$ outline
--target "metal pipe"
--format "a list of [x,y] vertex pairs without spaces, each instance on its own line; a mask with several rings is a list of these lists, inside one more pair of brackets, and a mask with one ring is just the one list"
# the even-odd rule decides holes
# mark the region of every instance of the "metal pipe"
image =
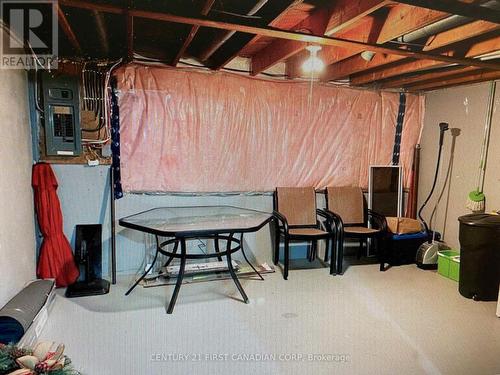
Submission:
[[398,42],[405,43],[411,42],[419,39],[433,35],[465,24],[470,22],[470,18],[459,16],[454,15],[436,22],[404,35],[396,39]]
[[[463,25],[472,21],[472,19],[464,16],[454,15],[438,21],[414,31],[406,34],[396,39],[398,41],[403,43],[410,42],[442,32]],[[490,0],[481,5],[491,9],[500,9],[500,5],[496,0]]]
[[112,284],[116,284],[116,247],[115,224],[115,214],[114,179],[113,166],[110,166],[110,207],[111,229],[111,274]]

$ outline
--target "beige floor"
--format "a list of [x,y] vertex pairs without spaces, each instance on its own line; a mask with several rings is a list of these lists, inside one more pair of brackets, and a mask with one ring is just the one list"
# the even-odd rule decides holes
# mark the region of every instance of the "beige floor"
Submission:
[[283,280],[280,272],[266,276],[265,282],[246,280],[243,284],[251,300],[249,306],[242,303],[231,281],[221,281],[183,286],[173,315],[166,315],[164,304],[172,289],[168,287],[148,289],[137,288],[128,298],[124,296],[126,281],[115,286],[108,296],[67,299],[59,295],[42,335],[44,339],[64,342],[76,368],[89,375],[164,374],[480,374],[500,374],[500,319],[495,316],[496,302],[476,302],[460,297],[456,284],[431,271],[422,271],[413,266],[395,267],[381,274],[377,265],[350,266],[344,276],[330,277],[326,269],[291,271],[288,282]]

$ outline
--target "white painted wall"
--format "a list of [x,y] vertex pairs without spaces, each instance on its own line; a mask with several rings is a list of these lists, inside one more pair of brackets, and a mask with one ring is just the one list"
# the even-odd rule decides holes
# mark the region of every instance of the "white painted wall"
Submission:
[[[469,192],[475,189],[480,158],[480,154],[488,101],[489,83],[478,84],[436,91],[426,94],[426,109],[422,141],[420,182],[419,193],[419,204],[422,204],[430,189],[434,173],[438,147],[439,128],[438,122],[448,122],[451,128],[460,128],[460,135],[456,137],[456,142],[453,167],[449,184],[437,209],[437,218],[435,228],[444,234],[445,241],[454,248],[459,249],[459,223],[457,218],[462,215],[470,213],[465,207],[466,200]],[[484,192],[486,196],[486,211],[500,210],[500,84],[496,93],[487,166]],[[445,136],[442,161],[443,165],[436,191],[441,191],[450,159],[452,137],[449,130]],[[427,221],[439,194],[435,193],[434,199],[430,201],[424,212],[424,217]]]
[[12,296],[19,292],[26,282],[35,278],[35,267],[36,263],[33,200],[31,184],[31,175],[32,157],[27,95],[27,76],[24,70],[0,70],[0,219],[0,307],[4,305]]

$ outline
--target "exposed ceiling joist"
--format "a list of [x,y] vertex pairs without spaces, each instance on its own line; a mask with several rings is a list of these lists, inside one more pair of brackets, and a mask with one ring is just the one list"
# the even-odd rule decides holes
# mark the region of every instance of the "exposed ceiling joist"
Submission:
[[[237,32],[232,30],[230,31],[226,31],[216,36],[214,40],[211,41],[200,54],[199,57],[201,61],[206,61],[213,54],[230,38]],[[258,12],[269,0],[258,0],[256,4],[247,12],[246,16],[252,16]]]
[[[196,25],[192,25],[191,29],[185,38],[183,42],[181,47],[174,58],[171,64],[172,66],[176,66],[181,58],[184,54],[193,39],[198,31],[200,26]],[[200,12],[201,15],[207,15],[210,10],[214,4],[215,0],[206,0]]]
[[448,68],[429,71],[430,72],[419,72],[402,77],[401,78],[397,77],[395,79],[384,82],[379,86],[382,88],[397,88],[409,86],[417,84],[428,83],[431,81],[434,82],[438,79],[441,80],[444,78],[454,76],[465,73],[476,72],[481,70],[480,68],[472,67],[464,67],[454,66]]
[[[380,80],[386,79],[410,72],[446,65],[434,60],[422,59],[420,60],[410,60],[400,64],[390,66],[390,67],[366,73],[361,73],[356,76],[351,78],[351,83],[355,85],[361,85]],[[497,36],[471,45],[465,55],[465,58],[470,59],[494,52],[500,50],[500,36]],[[449,55],[453,55],[457,53],[453,49],[445,52]],[[476,66],[478,65],[470,64],[470,66]]]
[[[304,43],[293,40],[282,41],[278,40],[273,42],[267,46],[251,59],[251,75],[256,75],[269,68],[279,62],[295,54],[305,48]],[[325,33],[328,22],[329,21],[330,13],[327,9],[318,9],[312,14],[296,26],[296,29],[309,34],[318,35],[322,35]]]
[[[306,33],[277,29],[272,27],[257,27],[242,23],[222,21],[213,19],[206,17],[196,17],[179,15],[168,13],[146,11],[142,10],[132,9],[130,15],[147,19],[152,19],[162,21],[194,25],[229,30],[234,30],[246,33],[255,34],[276,38],[323,45],[352,47],[353,48],[359,47],[376,52],[399,55],[421,59],[427,59],[469,66],[477,66],[487,69],[500,70],[500,64],[494,63],[490,63],[472,59],[457,58],[444,55],[438,55],[425,52],[414,52],[407,50],[398,48],[381,46],[374,44],[348,40],[331,37],[310,35]],[[60,0],[59,3],[66,6],[71,6],[86,9],[105,11],[117,14],[124,14],[126,9],[118,6],[96,4],[78,0]]]
[[[482,34],[495,31],[500,29],[500,25],[484,21],[476,21],[438,34],[430,37],[423,50],[426,51],[431,51],[439,49],[445,46],[476,37]],[[397,61],[401,61],[405,57],[394,55],[375,55],[371,61],[367,61],[358,54],[328,67],[325,76],[325,80],[334,80],[347,77],[352,74],[360,72],[369,69],[377,68]]]
[[480,72],[473,74],[469,73],[471,72],[462,73],[444,80],[440,79],[438,81],[434,82],[415,85],[408,88],[409,90],[416,91],[431,90],[441,88],[451,87],[460,85],[476,83],[493,80],[500,79],[500,72],[496,71],[489,71],[481,70]]
[[495,23],[500,23],[500,11],[477,5],[464,3],[454,0],[395,0],[395,1],[406,4],[449,13],[466,17],[478,20],[483,20]]
[[[417,30],[448,17],[447,13],[432,11],[421,8],[411,7],[404,4],[398,4],[390,8],[384,18],[380,16],[375,20],[366,19],[355,27],[344,33],[339,34],[336,36],[351,40],[351,39],[379,44],[383,44],[387,42],[403,35]],[[361,48],[356,49],[336,48],[331,48],[321,52],[321,57],[328,67],[321,78],[326,81],[343,77],[332,77],[336,72],[335,65],[330,65],[349,58],[359,54],[365,50]]]
[[[345,32],[340,33],[334,36],[349,40],[355,40],[363,42],[376,44],[379,38],[381,30],[384,26],[385,22],[385,18],[375,17],[366,17],[355,27]],[[323,62],[327,65],[357,54],[363,51],[363,48],[324,48],[319,55]]]
[[[337,2],[330,10],[324,9],[319,9],[315,11],[308,17],[295,27],[296,30],[308,30],[311,34],[320,35],[330,35],[351,26],[365,16],[390,3],[390,1],[373,0],[363,1],[342,0]],[[251,68],[252,75],[258,74],[264,70],[285,59],[303,50],[305,47],[304,43],[293,41],[288,41],[284,43],[281,41],[275,41],[252,57]]]
[[325,34],[330,36],[354,26],[359,20],[366,16],[387,5],[392,4],[392,1],[368,0],[342,0],[340,1],[336,1],[331,14],[330,20],[327,26],[327,30]]
[[57,3],[55,3],[57,8],[58,18],[59,24],[71,44],[77,53],[78,55],[82,55],[82,51],[81,46],[71,26],[68,21],[66,16],[64,12],[61,8]]
[[[237,51],[231,54],[225,58],[215,64],[211,66],[212,69],[217,70],[221,69],[223,67],[236,57],[238,56],[239,52],[243,50],[243,49],[259,40],[262,37],[259,35],[255,35]],[[275,19],[267,25],[273,27],[278,26],[281,21],[288,13],[292,9],[297,5],[302,3],[302,0],[295,0],[285,8],[282,11]]]

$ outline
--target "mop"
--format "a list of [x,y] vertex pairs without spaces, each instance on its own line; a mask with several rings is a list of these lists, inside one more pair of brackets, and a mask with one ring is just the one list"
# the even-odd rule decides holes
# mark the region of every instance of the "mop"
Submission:
[[485,126],[484,131],[480,162],[477,183],[477,188],[469,193],[466,208],[467,208],[474,212],[483,212],[485,208],[485,196],[483,192],[486,164],[486,162],[492,118],[494,107],[494,102],[496,82],[492,81],[490,85],[489,101],[488,106]]

